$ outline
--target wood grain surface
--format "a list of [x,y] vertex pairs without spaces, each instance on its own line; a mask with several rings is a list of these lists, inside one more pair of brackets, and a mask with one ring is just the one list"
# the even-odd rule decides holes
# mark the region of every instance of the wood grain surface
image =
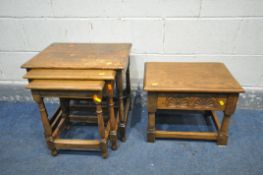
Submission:
[[29,79],[50,79],[48,80],[55,79],[76,80],[114,80],[115,76],[115,71],[111,70],[79,70],[59,69],[31,69],[33,70],[29,70],[25,76],[22,78]]
[[104,81],[89,81],[65,80],[32,80],[26,87],[33,90],[65,90],[84,91],[92,91],[92,90],[96,91],[100,91],[103,89],[104,85]]
[[131,45],[130,43],[110,43],[104,44],[94,43],[54,43],[49,46],[41,52],[26,63],[22,65],[22,68],[45,68],[56,69],[60,68],[69,69],[124,69],[127,67]]
[[240,85],[231,74],[228,70],[223,63],[194,63],[172,62],[149,62],[145,64],[144,86],[144,90],[148,91],[171,92],[203,92],[208,93],[212,92],[217,93],[235,93],[244,92],[243,88]]

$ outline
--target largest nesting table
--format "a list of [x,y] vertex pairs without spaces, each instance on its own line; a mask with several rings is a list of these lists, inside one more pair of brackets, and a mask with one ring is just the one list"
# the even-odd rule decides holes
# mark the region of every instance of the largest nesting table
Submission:
[[[126,141],[126,126],[128,118],[128,112],[130,108],[131,102],[130,74],[129,69],[129,55],[131,47],[131,43],[102,43],[98,44],[86,43],[53,43],[30,60],[21,66],[29,71],[34,69],[57,70],[112,70],[116,72],[117,96],[119,125],[120,137],[122,141]],[[126,81],[126,87],[124,90],[124,83]],[[127,79],[124,82],[124,77]]]

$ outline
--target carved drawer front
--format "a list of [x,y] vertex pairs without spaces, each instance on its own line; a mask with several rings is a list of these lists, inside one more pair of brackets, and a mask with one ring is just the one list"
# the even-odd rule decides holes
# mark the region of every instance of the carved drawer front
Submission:
[[165,93],[163,94],[159,94],[158,97],[157,104],[157,108],[162,109],[175,109],[194,110],[224,110],[225,108],[226,101],[226,97],[225,95],[213,94],[177,94]]

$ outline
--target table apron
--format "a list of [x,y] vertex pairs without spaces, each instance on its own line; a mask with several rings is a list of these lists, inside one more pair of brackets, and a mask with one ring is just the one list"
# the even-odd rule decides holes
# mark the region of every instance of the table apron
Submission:
[[223,111],[225,108],[227,101],[227,94],[206,94],[202,93],[198,94],[188,93],[159,93],[157,96],[157,109],[172,109],[193,110],[214,110]]

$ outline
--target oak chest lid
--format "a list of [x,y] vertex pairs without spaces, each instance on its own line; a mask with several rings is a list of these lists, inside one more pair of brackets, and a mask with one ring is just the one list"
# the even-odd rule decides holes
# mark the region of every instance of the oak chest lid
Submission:
[[223,63],[209,63],[211,62],[203,63],[195,63],[173,62],[149,62],[145,64],[144,86],[144,90],[148,91],[173,92],[198,92],[231,93],[235,93],[244,92],[243,88],[240,85],[231,74]]

